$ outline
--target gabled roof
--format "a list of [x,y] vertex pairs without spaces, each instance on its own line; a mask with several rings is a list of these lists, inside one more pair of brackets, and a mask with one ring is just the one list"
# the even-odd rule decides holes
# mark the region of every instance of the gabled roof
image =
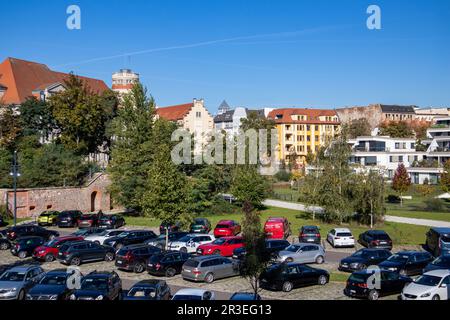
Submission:
[[219,105],[218,109],[219,113],[224,113],[230,111],[231,109],[227,102],[224,99],[223,102]]
[[[6,104],[19,104],[25,101],[27,97],[32,96],[32,92],[41,88],[45,88],[51,84],[62,83],[69,78],[69,74],[50,70],[46,65],[34,62],[13,58],[6,58],[0,65],[0,83],[7,88],[7,89],[1,101]],[[76,76],[80,79],[94,92],[101,93],[108,89],[107,85],[101,80],[79,76]]]
[[233,120],[234,110],[229,110],[231,111],[226,111],[225,113],[219,114],[214,117],[214,121],[215,123],[226,122],[232,122]]
[[[297,108],[286,108],[282,109],[277,109],[273,110],[269,113],[268,118],[275,120],[276,123],[288,123],[309,124],[313,124],[317,123],[324,124],[339,124],[339,122],[333,121],[324,121],[319,119],[319,117],[324,116],[337,116],[336,111],[329,109],[319,109]],[[292,119],[292,115],[302,115],[307,116],[307,120],[296,120]]]
[[156,112],[158,116],[169,121],[174,121],[181,120],[189,113],[193,106],[193,103],[187,103],[189,104],[184,104],[172,106],[164,107],[160,107],[156,109]]
[[416,106],[410,106],[390,105],[386,105],[380,104],[380,109],[381,107],[382,112],[387,113],[409,113],[414,114]]

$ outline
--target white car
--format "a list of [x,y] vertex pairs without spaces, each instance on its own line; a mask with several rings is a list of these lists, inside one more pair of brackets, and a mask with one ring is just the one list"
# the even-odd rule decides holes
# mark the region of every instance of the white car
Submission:
[[203,244],[208,244],[214,241],[215,237],[209,234],[189,234],[184,236],[178,240],[169,243],[168,248],[170,250],[185,252],[190,253],[195,253],[198,247]]
[[125,231],[128,231],[125,229],[107,229],[98,234],[95,234],[84,237],[86,238],[84,239],[90,241],[103,245],[105,240],[111,237],[117,236]]
[[176,293],[172,298],[172,300],[215,300],[215,296],[214,292],[202,289],[192,288],[187,288],[185,289],[181,289],[178,291]]
[[419,277],[411,283],[405,286],[402,292],[401,296],[402,300],[450,300],[450,270],[443,270],[436,270],[425,273]]
[[334,247],[354,247],[355,245],[355,241],[354,237],[351,232],[348,228],[337,228],[330,230],[330,231],[327,236],[327,241]]

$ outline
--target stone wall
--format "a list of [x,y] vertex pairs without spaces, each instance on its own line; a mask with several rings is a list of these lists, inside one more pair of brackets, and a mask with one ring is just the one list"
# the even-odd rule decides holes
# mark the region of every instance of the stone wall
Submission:
[[363,107],[348,107],[339,109],[335,109],[342,124],[350,123],[353,120],[357,119],[366,118],[368,121],[372,129],[373,129],[379,126],[383,120],[382,113],[381,109],[379,105],[371,105]]

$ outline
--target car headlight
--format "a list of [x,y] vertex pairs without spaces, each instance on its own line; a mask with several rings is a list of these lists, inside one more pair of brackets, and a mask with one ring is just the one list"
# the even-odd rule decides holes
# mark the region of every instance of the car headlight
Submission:
[[76,300],[76,296],[73,294],[71,294],[69,298],[71,300]]
[[395,267],[391,267],[387,269],[390,271],[397,271],[397,268]]
[[359,268],[360,267],[360,263],[352,263],[349,265],[353,268]]
[[423,294],[419,297],[424,298],[428,297],[432,294],[430,292]]
[[95,300],[103,300],[103,295],[99,295]]
[[52,297],[51,295],[49,299],[52,300],[57,300],[58,299],[58,295],[52,295]]

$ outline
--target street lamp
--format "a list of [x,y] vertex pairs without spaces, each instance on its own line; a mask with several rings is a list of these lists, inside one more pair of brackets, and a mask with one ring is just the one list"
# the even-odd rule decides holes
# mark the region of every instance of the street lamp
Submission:
[[14,226],[16,226],[17,218],[17,178],[20,177],[19,168],[19,166],[17,160],[17,151],[14,151],[13,158],[13,163],[12,165],[10,174],[13,178],[14,199]]

